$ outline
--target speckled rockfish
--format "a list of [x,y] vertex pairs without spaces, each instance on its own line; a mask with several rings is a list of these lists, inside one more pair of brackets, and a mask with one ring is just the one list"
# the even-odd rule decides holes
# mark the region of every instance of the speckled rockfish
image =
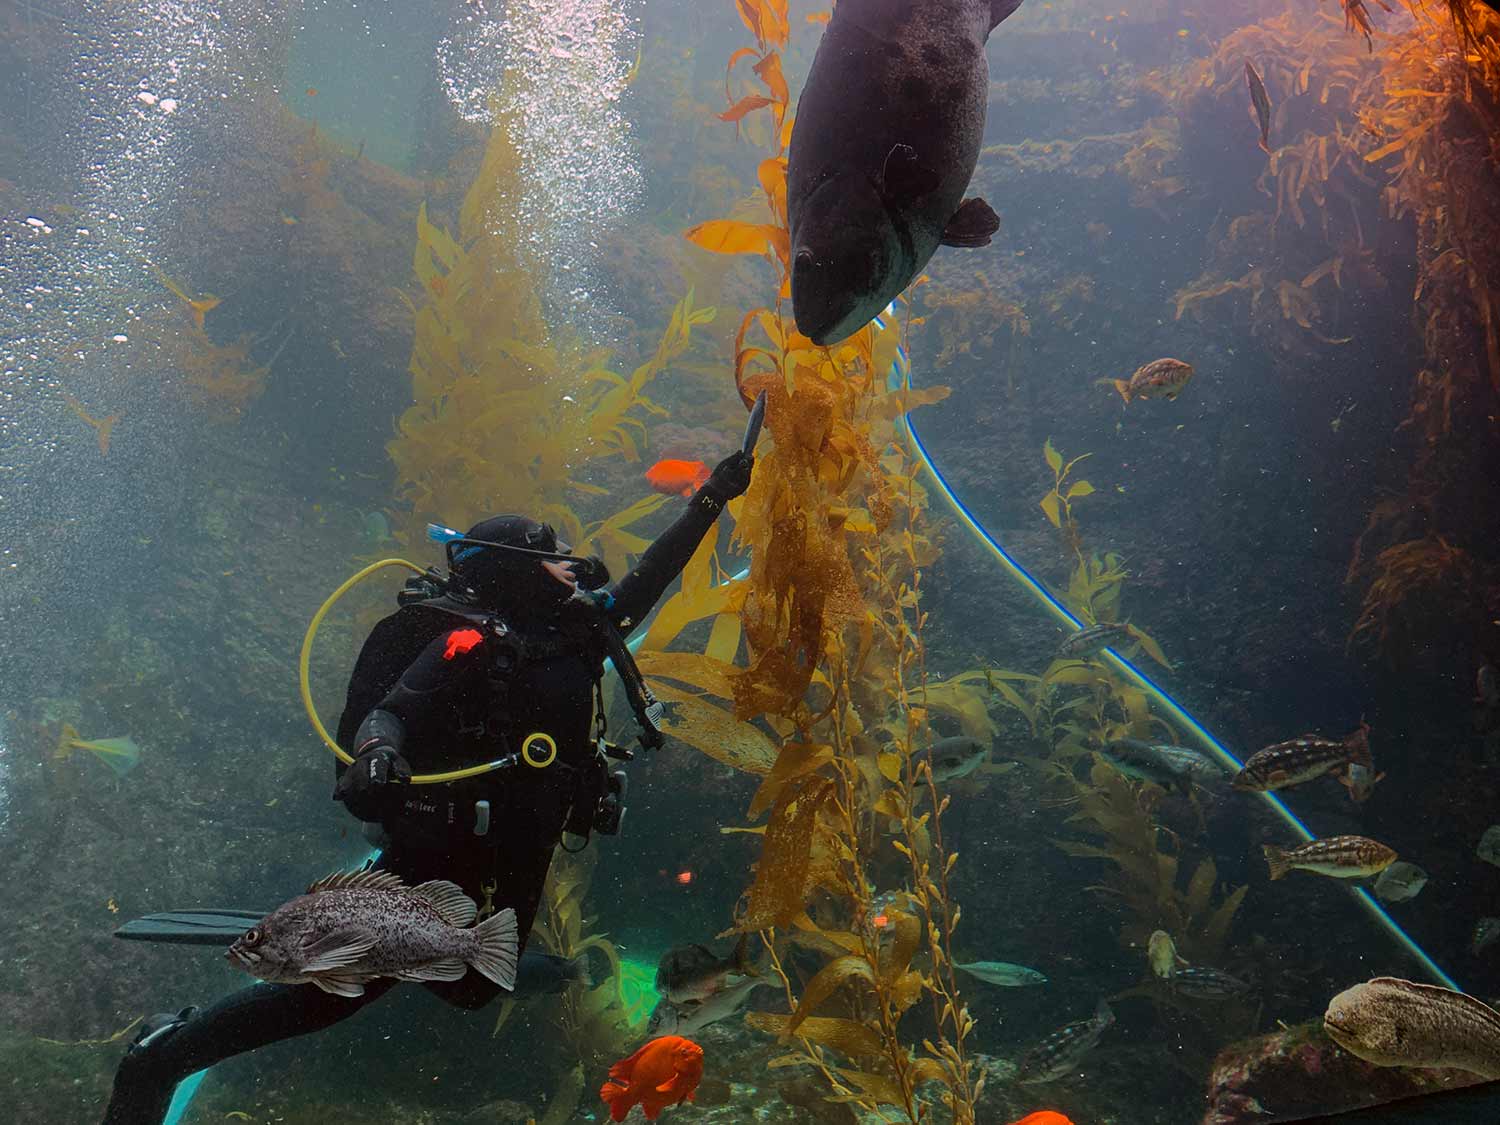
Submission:
[[1114,1014],[1107,1001],[1101,999],[1094,1015],[1087,1019],[1072,1022],[1048,1035],[1026,1052],[1019,1061],[1016,1080],[1024,1085],[1052,1081],[1073,1073],[1087,1053],[1091,1051],[1114,1021]]
[[1172,402],[1193,378],[1194,370],[1189,363],[1165,356],[1139,367],[1128,380],[1114,379],[1112,384],[1127,404],[1137,399],[1165,398]]
[[277,908],[233,943],[226,956],[230,963],[260,979],[278,983],[312,983],[327,992],[350,997],[362,996],[365,983],[380,976],[410,981],[458,980],[472,967],[506,990],[514,989],[519,943],[515,911],[506,908],[473,927],[477,906],[455,883],[434,880],[409,888],[395,874],[374,870],[332,874],[310,885],[306,893]]
[[1362,836],[1342,835],[1317,839],[1290,850],[1271,845],[1262,846],[1269,867],[1270,879],[1277,880],[1293,870],[1302,870],[1336,878],[1353,879],[1377,874],[1392,864],[1398,857],[1396,852],[1385,844]]
[[1235,790],[1267,792],[1291,787],[1334,772],[1345,772],[1352,762],[1368,769],[1373,767],[1368,740],[1369,726],[1362,724],[1359,730],[1342,739],[1331,739],[1312,733],[1265,747],[1251,756],[1232,783]]
[[1129,624],[1105,622],[1083,628],[1067,636],[1056,649],[1055,659],[1086,659],[1114,646],[1128,641],[1132,635]]

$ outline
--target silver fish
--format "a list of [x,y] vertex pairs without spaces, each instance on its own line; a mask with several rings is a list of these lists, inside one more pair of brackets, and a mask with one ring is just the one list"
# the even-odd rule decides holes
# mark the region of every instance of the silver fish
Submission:
[[1167,788],[1178,788],[1189,794],[1194,782],[1205,785],[1224,779],[1224,773],[1204,756],[1189,748],[1166,745],[1153,745],[1137,739],[1125,738],[1109,741],[1102,752],[1120,771],[1130,777],[1149,781]]
[[742,934],[732,954],[722,959],[702,945],[681,946],[668,951],[660,960],[655,981],[656,992],[673,1003],[701,1001],[743,976],[755,974],[748,952],[748,934]]
[[676,1003],[663,998],[654,1008],[648,1021],[647,1034],[654,1036],[673,1034],[691,1038],[710,1025],[731,1016],[744,1006],[755,989],[770,984],[763,979],[746,977],[717,991],[704,1000]]
[[1049,1034],[1027,1051],[1018,1062],[1017,1081],[1023,1084],[1043,1083],[1061,1078],[1074,1072],[1082,1060],[1096,1045],[1115,1020],[1112,1010],[1106,1001],[1101,999],[1094,1015],[1087,1019],[1075,1021]]
[[1174,992],[1192,999],[1220,1001],[1232,999],[1247,993],[1251,986],[1241,979],[1212,968],[1195,966],[1178,968],[1171,978],[1171,987]]
[[515,987],[519,944],[515,912],[508,908],[472,927],[478,908],[455,883],[434,880],[409,888],[393,873],[374,870],[332,874],[310,885],[306,893],[277,908],[234,942],[226,955],[231,964],[262,980],[280,983],[311,983],[328,992],[349,997],[362,996],[365,982],[381,976],[411,981],[458,980],[472,967],[507,991]]
[[1328,1004],[1323,1025],[1329,1037],[1352,1054],[1378,1066],[1454,1067],[1492,1079],[1500,1078],[1500,1013],[1469,995],[1444,988],[1384,976],[1359,984],[1336,995]]
[[1057,648],[1055,657],[1061,659],[1082,659],[1096,655],[1106,649],[1130,640],[1131,628],[1128,624],[1105,622],[1080,629],[1066,637]]
[[969,776],[989,760],[990,747],[978,740],[964,736],[955,736],[938,740],[920,756],[925,756],[929,760],[935,781],[940,784]]
[[1399,861],[1392,864],[1377,876],[1374,887],[1375,894],[1381,901],[1391,903],[1406,901],[1417,896],[1428,881],[1428,874],[1416,865],[1403,861]]
[[963,964],[955,962],[954,967],[988,983],[1003,987],[1023,987],[1048,983],[1045,975],[1038,971],[1025,966],[1004,962],[985,961]]
[[1482,917],[1477,922],[1474,929],[1471,942],[1471,951],[1473,955],[1478,956],[1500,936],[1500,918],[1492,917]]

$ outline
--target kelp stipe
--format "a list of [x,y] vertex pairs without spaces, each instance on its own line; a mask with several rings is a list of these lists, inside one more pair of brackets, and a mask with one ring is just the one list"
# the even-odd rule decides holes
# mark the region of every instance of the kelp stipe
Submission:
[[[769,814],[756,873],[733,929],[761,933],[791,1014],[751,1013],[750,1025],[778,1035],[794,1049],[775,1065],[810,1065],[830,1084],[832,1100],[859,1106],[888,1120],[924,1121],[933,1107],[918,1087],[936,1079],[955,1122],[972,1123],[980,1088],[966,1046],[973,1022],[960,995],[949,951],[960,913],[947,884],[957,857],[943,843],[941,817],[948,803],[916,751],[931,739],[930,710],[964,707],[957,688],[928,704],[923,640],[922,575],[937,553],[924,531],[925,494],[893,428],[898,414],[947,395],[943,387],[918,392],[888,383],[901,332],[869,325],[836,348],[819,348],[798,333],[783,305],[789,294],[786,170],[790,97],[779,62],[790,32],[783,0],[738,0],[736,9],[757,43],[733,53],[729,71],[748,59],[757,85],[720,116],[737,124],[757,115],[773,122],[771,152],[757,168],[766,210],[759,220],[717,220],[697,225],[686,236],[706,251],[765,255],[776,270],[772,303],[743,314],[735,342],[735,383],[747,405],[762,390],[768,395],[766,430],[750,492],[733,506],[736,542],[752,549],[749,579],[716,588],[688,580],[647,637],[647,648],[669,645],[687,621],[714,615],[708,655],[643,655],[643,668],[702,689],[697,704],[731,718],[703,695],[732,700],[734,717],[762,719],[780,742],[745,747],[733,764],[764,776],[749,815]],[[798,992],[786,961],[788,938],[824,957],[822,966]],[[920,1051],[910,1048],[906,1014],[925,999],[931,1009]],[[897,860],[905,888],[882,889],[872,874]],[[837,996],[846,1015],[819,1015]],[[748,666],[731,667],[742,638]]]

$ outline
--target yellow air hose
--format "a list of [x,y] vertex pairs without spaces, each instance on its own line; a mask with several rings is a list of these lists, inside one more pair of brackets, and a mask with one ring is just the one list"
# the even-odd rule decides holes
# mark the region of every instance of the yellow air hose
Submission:
[[[318,715],[310,690],[310,655],[317,631],[328,612],[350,589],[375,572],[388,567],[403,567],[419,575],[427,573],[422,567],[401,558],[387,558],[368,565],[351,576],[329,595],[312,617],[302,643],[298,665],[300,694],[307,715],[314,730],[325,745],[339,761],[346,765],[352,764],[353,759],[330,735]],[[411,784],[435,784],[456,781],[485,773],[512,763],[511,759],[503,758],[456,770],[438,773],[412,775]]]

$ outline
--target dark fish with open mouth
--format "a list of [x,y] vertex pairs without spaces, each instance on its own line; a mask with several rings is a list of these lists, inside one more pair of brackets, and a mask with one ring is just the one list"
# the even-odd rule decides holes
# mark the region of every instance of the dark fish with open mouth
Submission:
[[732,954],[726,958],[720,957],[701,944],[682,946],[669,950],[660,960],[654,986],[659,994],[674,1003],[703,1001],[742,977],[757,975],[748,954],[749,934],[742,934]]
[[989,33],[1019,7],[1021,0],[841,0],[834,9],[796,109],[788,156],[788,210],[792,257],[791,300],[798,330],[820,345],[833,344],[852,335],[885,309],[926,265],[939,245],[977,247],[988,244],[1000,219],[983,199],[964,197],[976,165],[984,131],[989,83],[985,46]]
[[332,874],[310,885],[306,893],[277,908],[233,943],[226,956],[230,963],[260,979],[277,983],[312,983],[324,991],[347,997],[362,996],[365,983],[380,976],[410,981],[458,980],[472,967],[504,989],[515,988],[519,941],[514,911],[508,908],[473,926],[478,907],[455,883],[434,880],[409,888],[393,873],[374,870]]

